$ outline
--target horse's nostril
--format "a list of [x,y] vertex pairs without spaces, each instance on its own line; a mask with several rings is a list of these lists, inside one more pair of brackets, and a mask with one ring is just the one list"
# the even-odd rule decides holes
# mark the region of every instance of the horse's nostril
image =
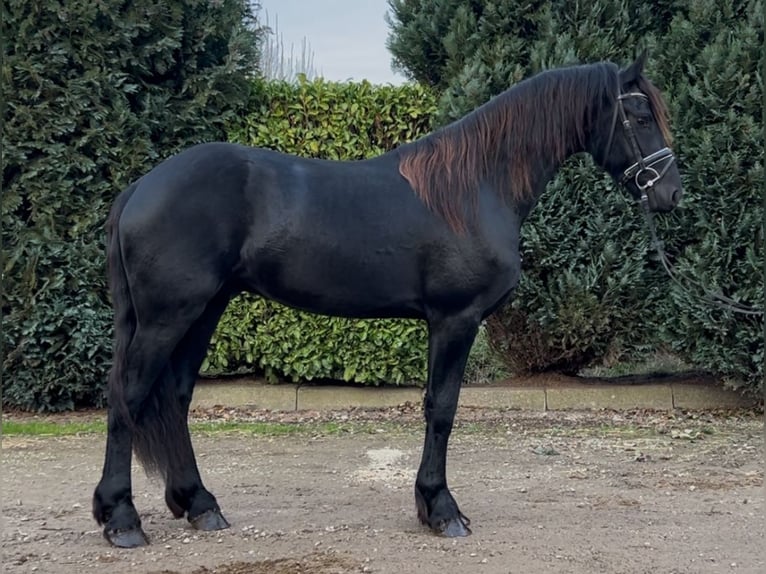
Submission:
[[672,202],[675,206],[676,205],[680,202],[682,195],[681,189],[677,189],[673,191],[672,196]]

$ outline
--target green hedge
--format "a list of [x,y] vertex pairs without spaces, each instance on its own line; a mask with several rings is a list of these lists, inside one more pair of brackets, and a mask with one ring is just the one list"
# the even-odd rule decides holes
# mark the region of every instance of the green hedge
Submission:
[[[258,39],[244,0],[212,2],[27,2],[11,0],[2,6],[6,49],[2,75],[13,89],[5,91],[2,198],[4,406],[56,410],[100,403],[111,356],[111,312],[104,279],[103,222],[112,199],[131,180],[174,151],[200,141],[227,139],[313,157],[348,159],[374,156],[430,131],[435,114],[443,120],[462,114],[516,81],[550,65],[607,58],[627,62],[640,42],[653,48],[648,73],[669,95],[678,156],[687,191],[682,209],[659,219],[660,232],[678,269],[746,303],[763,302],[763,210],[759,198],[763,176],[762,77],[756,69],[763,38],[762,1],[664,0],[653,4],[598,2],[585,12],[566,0],[540,1],[522,9],[512,1],[403,3],[415,24],[402,35],[410,55],[394,46],[398,62],[436,90],[439,100],[419,86],[388,87],[303,81],[298,84],[252,82]],[[496,315],[494,342],[515,370],[571,369],[606,359],[641,357],[657,346],[668,347],[694,365],[724,375],[732,384],[757,389],[763,380],[764,346],[760,319],[699,306],[668,280],[650,251],[640,215],[588,161],[571,161],[545,194],[523,231],[524,274],[516,302]],[[426,336],[423,324],[411,321],[347,321],[294,312],[272,303],[243,296],[232,303],[213,339],[204,370],[210,374],[262,368],[270,377],[347,379],[371,384],[420,382],[425,378]]]
[[211,342],[211,348],[202,370],[204,374],[215,374],[262,370],[270,382],[285,378],[294,381],[321,379],[343,380],[371,384],[410,384],[424,381],[425,375],[427,334],[422,322],[401,320],[350,320],[328,317],[296,311],[264,299],[244,295],[235,299],[225,313]]
[[[424,322],[409,320],[352,320],[320,316],[292,310],[277,303],[248,296],[240,296],[231,303],[213,337],[202,373],[215,374],[262,368],[270,379],[285,378],[290,380],[333,379],[369,384],[416,384],[424,381],[427,356],[427,335]],[[230,129],[230,139],[244,144],[265,147],[302,156],[338,159],[362,159],[380,154],[428,132],[435,107],[433,96],[420,86],[374,86],[368,83],[339,83],[316,80],[293,84],[282,82],[257,83],[258,102],[243,121]]]
[[256,81],[254,85],[254,104],[246,116],[229,127],[229,139],[243,144],[263,147],[307,157],[350,160],[367,158],[381,154],[429,132],[436,109],[435,99],[431,92],[418,85],[388,86],[373,85],[366,81],[349,83],[331,82],[320,79],[309,81],[303,79],[297,83]]
[[[651,48],[647,73],[668,97],[678,159],[686,193],[681,209],[658,218],[660,234],[676,267],[696,280],[751,305],[763,306],[764,213],[761,201],[763,174],[762,75],[757,72],[763,44],[763,1],[665,0],[655,2],[598,0],[588,5],[567,0],[544,0],[523,5],[512,0],[419,2],[394,1],[390,44],[396,63],[412,78],[433,87],[439,93],[439,121],[455,119],[523,78],[549,67],[607,59],[627,65],[643,45]],[[666,277],[649,245],[639,209],[619,196],[625,193],[606,180],[587,158],[568,161],[558,178],[551,184],[522,230],[524,271],[515,302],[498,311],[488,322],[493,341],[513,370],[578,370],[595,362],[642,359],[659,349],[673,351],[686,361],[755,391],[762,387],[764,357],[763,318],[742,316],[701,305]]]
[[101,403],[111,356],[112,315],[106,288],[103,225],[111,202],[128,182],[174,151],[200,141],[225,138],[225,125],[242,112],[250,98],[251,75],[255,71],[257,36],[247,19],[247,0],[222,0],[218,2],[93,1],[83,0],[40,2],[12,0],[3,4],[3,32],[5,51],[2,73],[4,87],[2,213],[3,277],[3,405],[23,408],[57,410]]

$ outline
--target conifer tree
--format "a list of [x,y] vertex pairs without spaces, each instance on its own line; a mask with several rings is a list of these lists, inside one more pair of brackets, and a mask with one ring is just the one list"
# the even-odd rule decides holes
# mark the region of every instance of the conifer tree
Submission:
[[90,403],[100,398],[110,357],[111,312],[105,285],[103,226],[111,201],[127,183],[176,150],[199,141],[225,139],[225,127],[247,104],[252,76],[257,70],[258,31],[246,0],[196,1],[189,2],[56,0],[10,0],[3,3],[4,64],[2,242],[6,256],[4,264],[3,334],[5,385],[2,401],[22,407],[62,409],[80,402]]

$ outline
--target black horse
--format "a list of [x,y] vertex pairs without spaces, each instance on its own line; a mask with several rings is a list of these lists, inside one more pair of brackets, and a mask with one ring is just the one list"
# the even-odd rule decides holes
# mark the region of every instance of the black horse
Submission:
[[202,484],[186,423],[193,388],[210,339],[229,300],[244,290],[309,312],[357,318],[398,317],[425,319],[429,330],[428,381],[424,407],[427,430],[415,490],[418,518],[436,532],[449,536],[470,535],[469,524],[447,487],[446,473],[447,450],[466,360],[480,322],[511,297],[520,278],[519,238],[521,225],[565,158],[586,151],[651,211],[670,211],[681,199],[681,180],[671,151],[666,108],[659,92],[643,75],[645,54],[624,70],[607,61],[546,71],[516,85],[454,123],[378,157],[362,161],[323,161],[225,143],[200,144],[166,160],[127,188],[116,199],[107,224],[109,277],[115,315],[115,351],[109,382],[108,438],[102,478],[94,493],[93,513],[110,543],[127,548],[148,543],[131,496],[131,454],[133,449],[146,468],[164,477],[166,502],[175,517],[185,516],[199,530],[214,530],[228,527],[214,496]]

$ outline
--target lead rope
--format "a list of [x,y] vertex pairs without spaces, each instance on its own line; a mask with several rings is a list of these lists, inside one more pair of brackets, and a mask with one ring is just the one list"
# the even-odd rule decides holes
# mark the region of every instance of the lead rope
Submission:
[[[663,267],[671,279],[686,293],[704,303],[737,313],[753,316],[762,316],[764,311],[743,304],[724,295],[712,292],[696,281],[687,276],[674,271],[665,251],[663,242],[659,240],[654,222],[653,215],[649,208],[648,197],[644,191],[640,200],[651,238],[652,246],[656,251]],[[703,295],[689,291],[682,281],[683,280],[702,291]]]

